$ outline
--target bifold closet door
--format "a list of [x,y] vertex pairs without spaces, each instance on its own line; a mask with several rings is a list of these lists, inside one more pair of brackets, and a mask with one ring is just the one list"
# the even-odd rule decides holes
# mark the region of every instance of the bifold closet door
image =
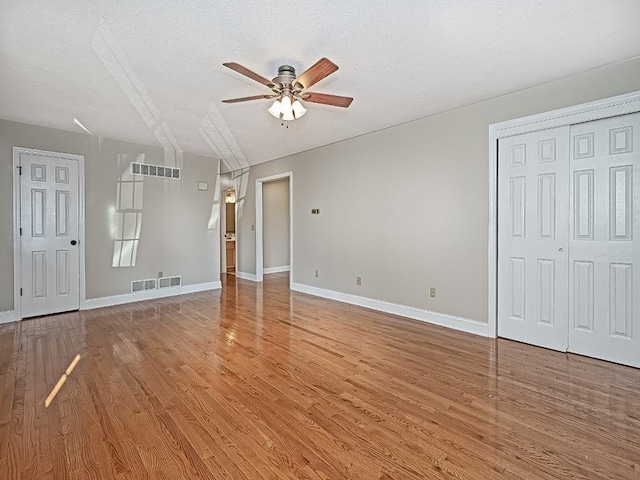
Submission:
[[636,113],[571,126],[571,199],[569,285],[570,307],[569,351],[633,366],[640,367],[640,126],[640,113]]
[[500,139],[498,155],[498,336],[566,352],[568,342],[568,300],[569,184],[569,149],[570,127],[553,129]]

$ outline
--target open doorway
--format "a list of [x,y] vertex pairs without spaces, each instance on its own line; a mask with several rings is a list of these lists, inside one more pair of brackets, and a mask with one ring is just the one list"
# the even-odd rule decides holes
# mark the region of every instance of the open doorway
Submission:
[[223,212],[224,222],[223,220],[224,230],[224,245],[223,250],[225,270],[224,273],[228,274],[235,275],[236,271],[236,191],[232,189],[223,192],[224,205]]
[[238,270],[241,257],[238,247],[238,241],[242,239],[238,227],[238,221],[242,218],[249,177],[249,167],[239,170],[225,173],[220,175],[220,188],[219,192],[220,204],[220,267],[221,275],[227,276],[245,278],[246,274]]
[[293,190],[293,183],[292,172],[287,172],[280,174],[256,179],[256,281],[261,282],[265,274],[289,272],[289,283],[291,284],[293,277],[293,232],[292,228]]

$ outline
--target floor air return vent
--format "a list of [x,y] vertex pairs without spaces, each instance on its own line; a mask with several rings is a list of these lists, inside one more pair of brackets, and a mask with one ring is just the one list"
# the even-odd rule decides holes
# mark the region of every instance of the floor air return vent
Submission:
[[181,276],[176,276],[172,277],[164,277],[159,279],[159,284],[158,288],[160,289],[181,286]]
[[145,280],[131,281],[131,293],[135,293],[148,290],[155,290],[157,287],[157,283],[156,279],[149,279]]

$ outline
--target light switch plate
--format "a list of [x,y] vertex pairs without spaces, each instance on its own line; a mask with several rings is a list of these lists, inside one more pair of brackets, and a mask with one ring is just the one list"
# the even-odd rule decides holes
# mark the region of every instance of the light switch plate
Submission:
[[204,191],[208,190],[208,183],[206,182],[198,182],[198,190]]

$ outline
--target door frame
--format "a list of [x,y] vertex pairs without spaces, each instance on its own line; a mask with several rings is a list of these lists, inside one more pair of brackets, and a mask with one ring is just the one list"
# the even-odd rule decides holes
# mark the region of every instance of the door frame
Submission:
[[497,276],[498,250],[497,234],[498,202],[498,140],[501,138],[597,120],[611,117],[640,112],[640,90],[629,93],[581,104],[493,124],[489,125],[489,220],[488,243],[488,308],[489,336],[497,338],[497,286],[498,280]]
[[293,281],[293,207],[293,171],[286,172],[256,179],[255,184],[256,214],[256,282],[262,282],[264,273],[263,230],[263,184],[270,182],[287,178],[289,179],[289,245],[290,250],[289,261],[290,268],[289,277],[289,282],[290,288]]
[[[234,187],[232,190],[235,196],[234,209],[233,207],[234,215],[234,239],[234,275],[237,279],[238,265],[238,230],[239,232],[238,223],[238,189],[234,183]],[[225,256],[226,254],[226,243],[225,245]],[[225,265],[227,270],[228,266],[229,265]],[[225,206],[226,209],[226,203]],[[226,216],[226,210],[225,213]]]
[[220,221],[220,236],[219,234],[220,242],[220,263],[219,267],[220,271],[220,274],[226,274],[227,265],[226,264],[226,205],[224,197],[226,191],[222,189],[220,191],[220,196],[219,200],[220,204],[220,213],[219,217]]
[[22,320],[22,299],[20,293],[20,289],[22,285],[22,265],[20,229],[21,201],[21,181],[18,171],[21,166],[20,154],[29,154],[41,156],[49,159],[54,158],[78,161],[78,200],[79,216],[78,220],[79,264],[79,309],[83,310],[86,305],[85,247],[85,196],[84,155],[54,152],[14,146],[13,151],[13,170],[14,174],[13,189],[13,236],[14,294],[14,320]]

